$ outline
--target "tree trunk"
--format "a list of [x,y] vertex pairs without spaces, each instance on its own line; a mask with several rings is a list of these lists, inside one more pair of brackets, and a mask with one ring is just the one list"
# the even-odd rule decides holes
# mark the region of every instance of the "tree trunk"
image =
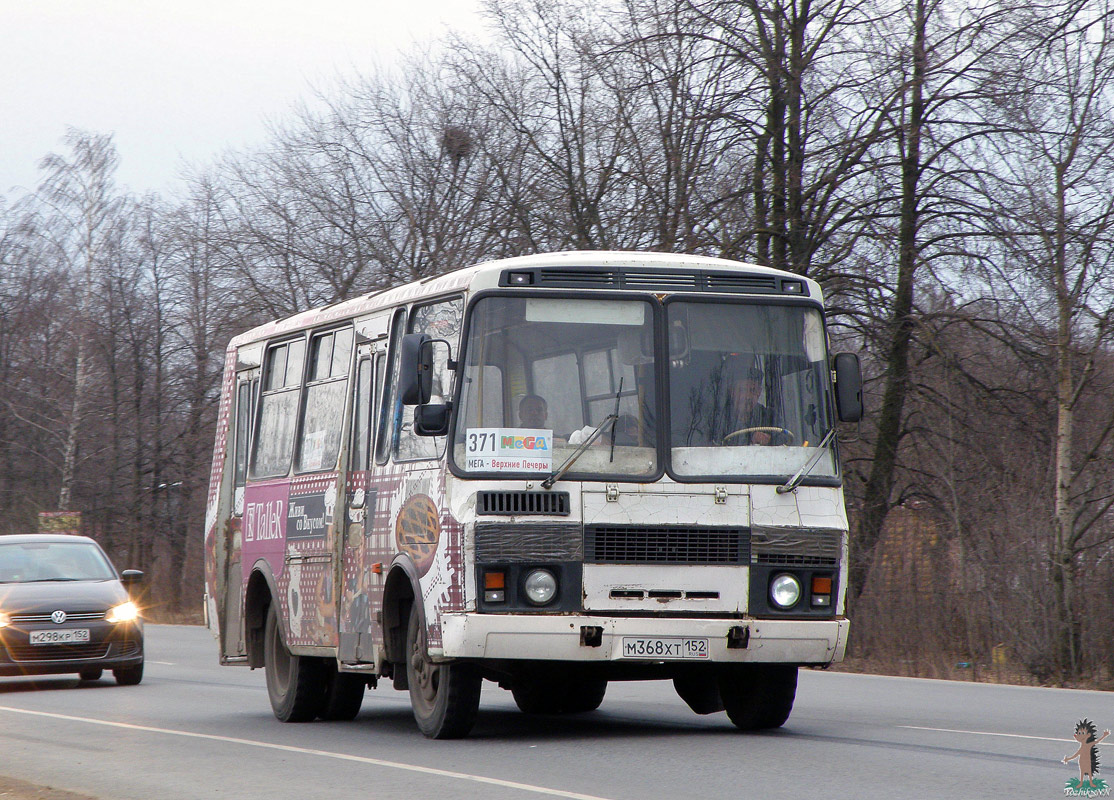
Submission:
[[909,386],[908,366],[914,331],[914,281],[918,258],[918,186],[921,169],[920,150],[924,110],[923,98],[926,63],[926,32],[924,0],[918,0],[916,6],[912,75],[909,86],[908,119],[901,134],[904,146],[901,158],[902,193],[900,215],[898,279],[889,323],[890,341],[886,355],[885,382],[871,469],[864,491],[863,506],[851,564],[849,581],[853,599],[862,593],[890,506],[898,451],[902,431],[904,406]]

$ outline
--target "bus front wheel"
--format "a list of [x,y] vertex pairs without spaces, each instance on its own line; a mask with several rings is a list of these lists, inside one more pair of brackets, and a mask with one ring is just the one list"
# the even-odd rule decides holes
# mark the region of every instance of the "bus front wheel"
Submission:
[[797,684],[798,670],[797,666],[778,664],[748,664],[731,667],[719,675],[719,688],[724,707],[731,722],[741,730],[760,730],[780,727],[786,722],[792,711]]
[[548,714],[581,713],[597,710],[604,699],[607,687],[607,679],[574,674],[558,674],[546,672],[535,676],[520,676],[515,679],[512,689],[513,698],[521,711],[528,714]]
[[265,625],[264,640],[265,677],[269,697],[275,717],[284,722],[302,722],[315,720],[325,704],[325,677],[322,659],[291,654],[284,642],[274,603],[268,609]]
[[474,665],[462,662],[435,663],[429,658],[425,628],[421,621],[420,612],[416,606],[411,608],[407,629],[406,664],[408,685],[414,715],[419,728],[426,737],[437,739],[462,738],[468,734],[473,726],[478,712],[482,677]]

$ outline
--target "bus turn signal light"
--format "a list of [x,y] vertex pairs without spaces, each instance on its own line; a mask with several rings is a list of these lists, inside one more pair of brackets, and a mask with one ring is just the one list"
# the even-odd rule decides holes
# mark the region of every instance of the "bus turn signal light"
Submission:
[[813,576],[811,583],[812,606],[817,607],[831,607],[831,595],[833,582],[831,576]]
[[505,592],[506,574],[502,571],[491,571],[484,573],[484,602],[495,603],[505,602]]

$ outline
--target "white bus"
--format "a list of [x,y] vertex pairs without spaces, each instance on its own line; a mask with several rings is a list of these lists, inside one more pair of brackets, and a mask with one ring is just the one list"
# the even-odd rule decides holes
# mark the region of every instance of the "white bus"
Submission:
[[781,726],[792,710],[799,666],[825,666],[842,659],[846,645],[847,525],[835,435],[836,420],[855,421],[861,416],[860,367],[854,354],[829,355],[820,286],[799,275],[721,259],[640,252],[564,252],[485,263],[269,323],[233,339],[227,351],[205,527],[207,621],[219,642],[221,663],[264,668],[271,705],[280,720],[351,719],[381,678],[409,693],[418,727],[429,738],[465,737],[475,722],[484,678],[507,688],[525,713],[575,713],[596,709],[611,680],[665,679],[697,714],[723,712],[742,730]]

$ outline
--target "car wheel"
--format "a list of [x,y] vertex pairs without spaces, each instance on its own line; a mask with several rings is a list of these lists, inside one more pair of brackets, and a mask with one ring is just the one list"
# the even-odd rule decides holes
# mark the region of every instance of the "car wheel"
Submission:
[[142,662],[140,664],[130,667],[113,669],[113,674],[118,685],[136,685],[140,683],[142,679],[144,666]]
[[322,710],[325,702],[324,669],[324,659],[291,654],[283,640],[275,609],[273,603],[268,609],[264,634],[264,668],[269,699],[275,716],[283,722],[302,722],[314,720]]
[[80,681],[97,681],[103,676],[103,669],[87,669],[79,672]]

